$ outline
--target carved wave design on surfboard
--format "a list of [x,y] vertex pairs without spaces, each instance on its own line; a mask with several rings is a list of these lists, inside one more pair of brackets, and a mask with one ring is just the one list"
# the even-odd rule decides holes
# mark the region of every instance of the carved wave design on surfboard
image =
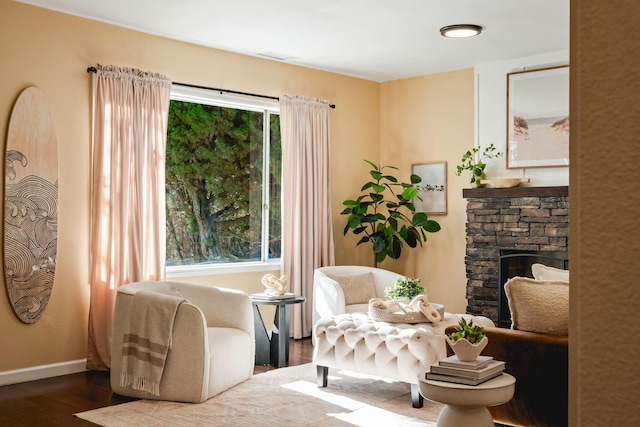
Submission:
[[25,323],[32,323],[39,319],[47,305],[52,290],[55,273],[57,253],[57,237],[58,219],[57,215],[58,189],[57,181],[52,183],[38,176],[28,175],[16,183],[8,183],[16,177],[15,168],[16,164],[26,167],[27,159],[22,153],[15,151],[8,151],[6,155],[6,175],[7,183],[5,193],[5,269],[7,281],[6,285],[11,303],[17,316]]

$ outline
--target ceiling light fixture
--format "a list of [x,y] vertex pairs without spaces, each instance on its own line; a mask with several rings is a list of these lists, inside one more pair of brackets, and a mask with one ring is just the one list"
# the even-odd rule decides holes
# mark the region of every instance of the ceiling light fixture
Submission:
[[454,38],[461,38],[472,37],[480,34],[483,28],[479,25],[467,24],[457,24],[443,27],[440,30],[441,35],[445,37]]

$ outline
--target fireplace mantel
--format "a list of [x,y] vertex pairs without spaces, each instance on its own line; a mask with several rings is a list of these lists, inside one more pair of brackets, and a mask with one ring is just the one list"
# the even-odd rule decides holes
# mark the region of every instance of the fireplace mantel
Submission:
[[492,188],[488,187],[470,188],[463,189],[463,198],[507,198],[530,197],[568,197],[569,190],[569,186],[551,186],[545,187],[519,186],[518,187],[504,188]]

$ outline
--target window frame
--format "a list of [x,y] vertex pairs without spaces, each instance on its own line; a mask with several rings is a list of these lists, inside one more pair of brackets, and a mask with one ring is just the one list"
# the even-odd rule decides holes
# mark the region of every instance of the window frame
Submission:
[[[262,206],[261,261],[243,261],[213,264],[200,264],[173,266],[165,266],[165,273],[167,278],[197,276],[279,270],[282,266],[282,258],[274,259],[269,259],[267,242],[269,237],[269,168],[263,168],[262,193]],[[191,87],[173,84],[171,90],[170,99],[180,101],[260,112],[266,113],[263,122],[263,165],[269,165],[270,147],[270,114],[280,114],[279,103],[276,101],[248,98],[220,93],[213,90]],[[282,210],[282,198],[280,198],[281,208]]]

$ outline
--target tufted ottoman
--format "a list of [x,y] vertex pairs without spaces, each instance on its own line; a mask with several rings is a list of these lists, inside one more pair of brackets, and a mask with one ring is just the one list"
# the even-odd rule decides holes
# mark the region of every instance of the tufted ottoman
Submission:
[[462,316],[480,326],[495,326],[491,320],[482,316],[445,313],[443,320],[436,323],[404,324],[372,321],[366,313],[339,314],[331,318],[321,318],[314,326],[313,332],[315,340],[313,363],[317,365],[319,387],[327,387],[328,368],[343,369],[410,383],[413,407],[420,408],[423,404],[423,399],[419,392],[418,374],[428,371],[430,366],[446,356],[446,345],[444,334],[446,327],[458,324]]

